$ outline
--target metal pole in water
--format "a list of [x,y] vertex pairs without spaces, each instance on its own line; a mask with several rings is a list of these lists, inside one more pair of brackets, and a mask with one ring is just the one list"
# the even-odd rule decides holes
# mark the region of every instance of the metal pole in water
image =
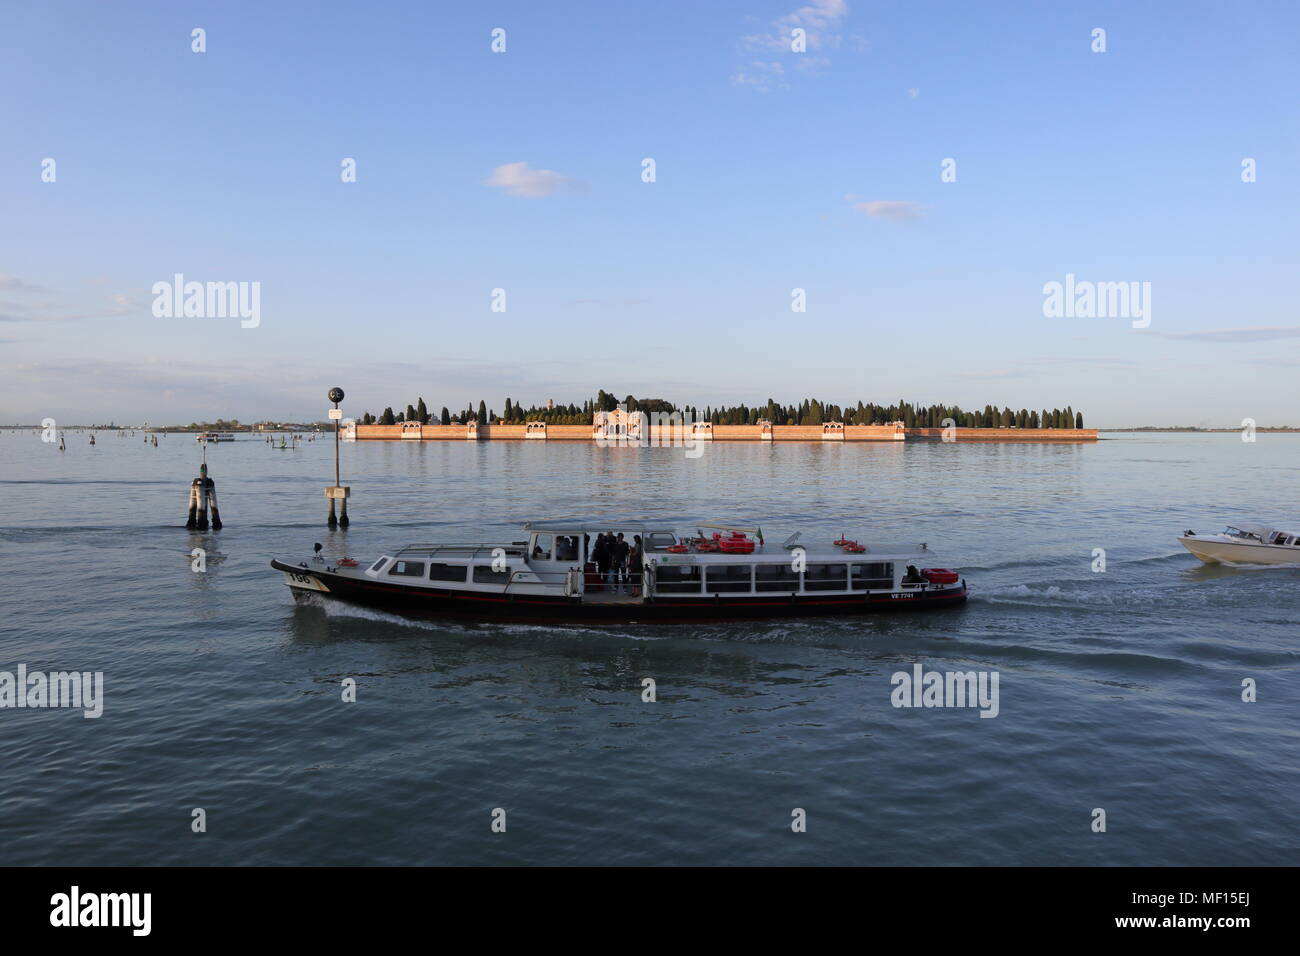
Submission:
[[[347,501],[350,494],[350,488],[341,485],[340,472],[340,429],[342,414],[339,404],[345,397],[344,392],[341,388],[335,387],[330,389],[327,396],[335,407],[329,410],[329,418],[335,421],[335,484],[325,489],[325,494],[329,501],[328,527],[333,528],[337,526],[345,528],[350,524],[347,509]],[[335,500],[341,501],[341,516],[336,517]]]

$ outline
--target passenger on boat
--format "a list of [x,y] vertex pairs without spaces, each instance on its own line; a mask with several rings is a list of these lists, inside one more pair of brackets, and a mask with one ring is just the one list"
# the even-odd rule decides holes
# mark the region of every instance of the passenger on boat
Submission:
[[639,595],[641,591],[641,585],[643,578],[643,555],[641,537],[637,535],[628,553],[627,562],[629,585],[629,594]]
[[611,549],[611,573],[610,580],[611,588],[621,592],[626,590],[627,578],[627,562],[629,551],[629,545],[624,539],[624,535],[620,531],[614,539]]
[[609,540],[605,533],[600,533],[597,538],[594,548],[591,554],[602,586],[608,577],[611,557]]
[[908,565],[902,583],[907,584],[922,584],[927,583],[927,579],[922,575],[916,567],[912,565]]

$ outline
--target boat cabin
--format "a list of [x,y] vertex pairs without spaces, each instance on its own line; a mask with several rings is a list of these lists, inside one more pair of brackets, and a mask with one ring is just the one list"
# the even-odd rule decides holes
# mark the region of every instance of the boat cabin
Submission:
[[[915,566],[934,556],[923,546],[883,551],[841,540],[820,548],[792,543],[765,547],[760,529],[701,529],[693,536],[683,536],[663,525],[613,522],[600,524],[558,521],[525,525],[523,539],[506,544],[410,545],[375,560],[363,574],[378,582],[498,595],[567,597],[586,603],[716,600],[722,598],[824,597],[862,595],[872,592],[920,591],[950,586],[958,579],[954,572],[918,572]],[[624,555],[623,567],[614,557]]]

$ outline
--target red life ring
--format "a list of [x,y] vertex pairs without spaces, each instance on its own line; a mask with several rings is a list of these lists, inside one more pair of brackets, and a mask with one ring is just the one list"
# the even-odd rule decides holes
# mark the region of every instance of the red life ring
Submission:
[[929,582],[939,584],[949,584],[956,583],[959,579],[957,572],[947,569],[940,568],[932,569],[922,569],[921,573]]
[[664,549],[668,552],[678,554],[687,553],[689,550],[688,546],[684,544],[675,544]]
[[338,561],[338,566],[343,567],[358,567],[358,562],[352,559],[346,557]]

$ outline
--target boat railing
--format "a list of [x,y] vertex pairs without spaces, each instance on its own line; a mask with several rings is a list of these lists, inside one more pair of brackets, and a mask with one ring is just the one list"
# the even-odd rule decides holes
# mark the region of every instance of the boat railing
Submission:
[[558,586],[563,588],[565,596],[581,594],[582,570],[575,568],[559,571],[534,570],[525,567],[511,569],[504,590],[509,593],[512,584],[541,584],[547,586]]
[[435,556],[441,554],[454,555],[458,557],[474,559],[483,554],[493,556],[498,550],[507,555],[521,555],[526,553],[526,544],[474,543],[444,543],[442,544],[409,544],[399,549],[394,555],[417,554],[428,556]]

